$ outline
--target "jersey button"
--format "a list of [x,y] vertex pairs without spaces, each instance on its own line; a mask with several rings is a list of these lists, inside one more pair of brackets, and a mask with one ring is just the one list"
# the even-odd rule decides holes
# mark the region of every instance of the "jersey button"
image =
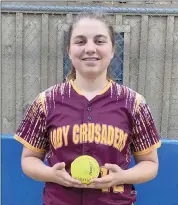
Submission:
[[90,112],[92,109],[93,108],[89,107],[86,109]]
[[92,119],[92,117],[90,116],[88,116],[88,120],[91,121]]

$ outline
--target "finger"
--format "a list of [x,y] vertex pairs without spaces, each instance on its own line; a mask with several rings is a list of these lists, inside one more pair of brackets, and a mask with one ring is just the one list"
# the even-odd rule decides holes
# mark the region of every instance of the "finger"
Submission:
[[81,188],[86,188],[84,189],[89,188],[94,188],[95,186],[95,184],[81,184]]
[[94,183],[89,183],[91,184],[87,185],[87,188],[92,188],[92,189],[96,188],[96,184]]
[[84,184],[80,183],[82,184],[73,184],[74,187],[79,188],[88,188],[88,185]]
[[80,185],[76,185],[77,188],[86,188],[84,189],[89,188],[93,188],[94,186],[94,184],[85,184],[81,183]]
[[112,171],[115,172],[117,171],[118,167],[118,165],[114,164],[105,164],[105,168],[107,168],[107,169]]
[[59,184],[67,187],[73,187],[80,188],[81,186],[81,184],[72,183],[70,180],[71,179],[65,179],[65,176],[64,178],[60,178],[58,181]]
[[89,185],[87,184],[82,184],[82,188],[88,188]]
[[61,169],[65,168],[65,163],[63,162],[59,163],[58,163],[53,166],[56,170],[63,170]]
[[82,188],[82,185],[80,184],[75,184],[68,182],[64,181],[66,182],[63,181],[64,186],[70,187],[81,188]]
[[78,180],[73,178],[65,171],[64,170],[64,174],[61,175],[61,176],[63,180],[68,182],[72,184],[80,185],[82,183]]
[[56,183],[63,186],[67,187],[71,187],[71,182],[67,180],[66,181],[63,177],[59,177],[56,179]]
[[99,183],[101,184],[106,183],[111,183],[112,179],[110,175],[105,176],[100,178],[93,179],[92,178],[91,183],[96,183],[94,184]]
[[111,187],[111,183],[98,184],[92,183],[90,184],[89,184],[87,188],[97,189],[110,188]]
[[72,187],[72,184],[69,182],[63,180],[59,183],[62,185],[66,187]]

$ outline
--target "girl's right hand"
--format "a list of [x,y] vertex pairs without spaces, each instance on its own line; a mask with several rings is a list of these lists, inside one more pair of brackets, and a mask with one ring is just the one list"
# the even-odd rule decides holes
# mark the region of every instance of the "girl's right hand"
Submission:
[[56,183],[63,186],[68,187],[72,187],[81,188],[83,187],[80,181],[73,178],[72,178],[66,170],[65,168],[65,164],[63,161],[62,163],[58,163],[56,164],[52,167],[51,168],[51,178],[53,183]]

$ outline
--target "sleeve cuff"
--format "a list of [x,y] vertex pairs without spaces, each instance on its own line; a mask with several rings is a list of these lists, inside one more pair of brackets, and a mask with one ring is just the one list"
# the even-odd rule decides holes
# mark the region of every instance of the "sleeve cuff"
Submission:
[[36,147],[33,146],[29,143],[19,136],[15,134],[14,137],[15,139],[26,147],[32,151],[37,152],[41,152],[42,153],[47,151],[44,149],[40,149]]
[[133,153],[134,156],[138,156],[146,154],[160,147],[161,145],[161,141],[159,141],[159,142],[144,150],[138,151]]

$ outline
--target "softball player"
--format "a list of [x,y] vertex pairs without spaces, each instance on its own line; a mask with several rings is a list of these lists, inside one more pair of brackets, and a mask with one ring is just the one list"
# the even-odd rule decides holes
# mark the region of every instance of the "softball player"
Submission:
[[[130,205],[136,201],[136,192],[133,184],[142,183],[146,182],[154,178],[158,170],[158,164],[157,149],[161,144],[149,107],[142,96],[128,87],[118,84],[110,78],[108,69],[110,62],[114,55],[114,32],[111,26],[106,23],[103,16],[95,14],[85,14],[85,16],[79,16],[75,23],[70,27],[69,32],[68,53],[72,63],[72,68],[66,82],[51,87],[38,95],[27,111],[14,137],[24,145],[22,156],[22,168],[25,174],[33,179],[46,182],[43,195],[44,205]],[[89,155],[93,157],[98,161],[101,168],[101,172],[100,177],[94,180],[88,185],[83,185],[79,181],[72,178],[70,174],[70,166],[73,160],[80,155]],[[134,156],[136,163],[134,167],[128,169],[132,156]],[[48,161],[48,165],[43,164],[44,159]]]

